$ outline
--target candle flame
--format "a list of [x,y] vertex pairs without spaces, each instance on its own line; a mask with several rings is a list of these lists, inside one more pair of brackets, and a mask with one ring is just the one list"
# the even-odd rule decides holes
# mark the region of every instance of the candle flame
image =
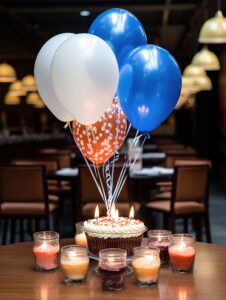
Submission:
[[134,218],[134,208],[132,205],[131,207],[129,215],[129,218],[132,219]]
[[48,248],[48,244],[45,242],[44,241],[41,245],[42,250],[43,249],[47,249]]
[[111,210],[110,214],[113,219],[114,219],[116,208],[115,209],[115,204],[113,204],[111,208]]
[[95,218],[99,218],[99,207],[100,206],[96,205],[94,216]]
[[115,220],[116,224],[117,222],[118,224],[119,214],[118,208],[115,212],[114,222]]

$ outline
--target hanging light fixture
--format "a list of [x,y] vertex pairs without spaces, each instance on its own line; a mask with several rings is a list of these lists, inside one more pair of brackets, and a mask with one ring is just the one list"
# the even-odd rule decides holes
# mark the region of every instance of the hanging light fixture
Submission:
[[25,76],[22,80],[22,84],[24,88],[27,92],[32,92],[37,90],[34,76],[32,75],[29,75]]
[[177,102],[175,109],[177,110],[181,108],[186,104],[189,99],[191,95],[190,94],[182,93],[181,94]]
[[12,92],[9,92],[5,95],[4,100],[4,104],[7,105],[19,105],[20,103],[20,97],[16,95],[11,93]]
[[214,17],[207,20],[203,25],[200,32],[198,41],[201,43],[210,44],[217,44],[226,43],[226,19],[223,15],[222,11],[219,9]]
[[209,71],[215,70],[219,70],[220,68],[220,64],[218,59],[217,56],[206,47],[203,48],[203,49],[195,54],[192,60],[192,65],[205,68],[203,69]]
[[0,63],[0,82],[6,82],[4,83],[12,82],[16,81],[16,72],[14,68],[10,65],[6,63],[2,63],[1,65]]
[[24,89],[21,81],[19,80],[16,81],[10,84],[9,89],[10,93],[15,95],[18,96],[24,96],[26,95],[26,91]]
[[32,92],[28,94],[26,98],[26,104],[33,105],[34,105],[40,102],[41,100],[41,99],[38,93],[36,92]]
[[194,66],[190,64],[185,69],[183,73],[184,78],[185,77],[192,78],[190,79],[192,82],[193,86],[197,88],[197,91],[206,90],[211,90],[212,88],[212,84],[210,79],[206,74],[205,70],[202,67]]
[[194,84],[194,79],[191,77],[184,77],[183,75],[182,80],[182,92],[184,89],[185,93],[186,93],[186,92],[190,94],[194,94],[198,92],[201,89]]
[[44,103],[41,101],[37,103],[33,106],[36,108],[41,109],[45,107]]

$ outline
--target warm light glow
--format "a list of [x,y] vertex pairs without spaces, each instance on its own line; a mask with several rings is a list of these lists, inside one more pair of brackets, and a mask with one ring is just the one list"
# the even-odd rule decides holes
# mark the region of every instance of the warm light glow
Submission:
[[17,96],[24,96],[26,95],[26,91],[23,88],[22,82],[19,80],[16,81],[10,84],[9,89],[10,93]]
[[131,219],[135,218],[134,217],[134,207],[132,206],[130,210],[129,217]]
[[6,63],[2,63],[1,65],[0,63],[0,82],[12,82],[16,81],[16,72],[14,68],[10,65]]
[[115,210],[115,204],[113,204],[111,208],[110,214],[112,218],[115,216],[115,212],[116,208]]
[[30,92],[35,91],[37,90],[35,80],[33,75],[29,75],[25,76],[22,80],[22,83],[24,88],[27,92],[32,91]]
[[42,101],[38,93],[36,92],[31,92],[33,93],[29,93],[26,98],[26,103],[28,104],[35,105],[41,102],[42,102]]
[[20,97],[15,95],[10,92],[9,92],[5,95],[4,100],[4,104],[9,105],[16,105],[20,104]]
[[40,248],[44,249],[48,249],[48,244],[45,242],[43,242],[40,247]]
[[99,207],[100,206],[96,205],[94,216],[95,218],[99,218]]
[[118,209],[116,209],[115,214],[114,220],[117,224],[118,222],[119,216],[119,212]]

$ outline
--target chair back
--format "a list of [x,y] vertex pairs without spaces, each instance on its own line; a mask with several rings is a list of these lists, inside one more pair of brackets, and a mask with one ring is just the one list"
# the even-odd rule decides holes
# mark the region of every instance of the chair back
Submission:
[[198,160],[196,161],[179,161],[175,162],[175,175],[174,180],[173,197],[174,201],[201,201],[205,202],[208,198],[209,182],[209,178],[211,165],[211,161],[202,161]]
[[[90,171],[86,165],[81,165],[79,166],[80,186],[80,193],[81,201],[82,203],[97,202],[101,202],[102,200],[97,187],[90,173]],[[128,180],[127,179],[120,193],[119,197],[117,201],[120,202],[128,202],[129,197],[128,196],[128,191],[127,184]],[[120,174],[121,170],[121,166],[115,166],[114,175],[114,187],[116,186],[118,178]],[[106,184],[102,177],[102,181]]]
[[41,166],[18,166],[9,165],[5,166],[0,166],[0,202],[43,202],[47,199],[46,195],[45,172],[44,168]]
[[58,160],[54,159],[21,159],[19,160],[14,160],[11,162],[13,165],[22,166],[44,166],[47,172],[52,173],[56,172],[59,168],[59,164]]
[[41,149],[39,152],[41,156],[45,159],[53,159],[58,160],[59,164],[59,168],[67,168],[71,167],[71,151],[69,150],[50,149],[49,149]]

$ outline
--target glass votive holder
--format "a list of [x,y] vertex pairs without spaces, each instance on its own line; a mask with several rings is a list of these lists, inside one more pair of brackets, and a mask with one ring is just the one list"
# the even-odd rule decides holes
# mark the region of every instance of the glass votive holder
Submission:
[[171,268],[173,272],[182,273],[192,273],[193,271],[194,262],[196,253],[194,243],[195,245],[195,236],[192,234],[173,234],[170,239],[169,254],[171,266]]
[[89,264],[89,259],[87,250],[88,249],[81,246],[74,245],[70,245],[62,247],[61,252],[60,264],[65,277],[64,282],[71,285],[81,283],[85,281],[87,276]]
[[172,232],[167,230],[149,230],[148,233],[148,247],[155,247],[159,248],[160,252],[160,255],[161,267],[167,267],[169,264],[169,256],[168,249],[170,242],[170,238],[172,234]]
[[138,247],[134,248],[134,257],[132,261],[132,266],[136,280],[137,284],[142,287],[156,285],[158,282],[159,273],[160,265],[160,260],[159,256],[160,250],[157,248],[152,248],[146,247],[140,246],[142,247]]
[[40,271],[51,271],[57,268],[58,266],[58,255],[60,247],[59,244],[59,233],[51,231],[40,231],[33,234],[34,240],[33,251],[35,259],[35,270]]
[[86,247],[87,247],[87,239],[85,233],[83,229],[83,225],[84,223],[82,220],[81,222],[77,222],[75,225],[76,229],[75,240],[75,244],[79,246]]
[[124,278],[127,265],[126,259],[127,255],[127,254],[126,250],[121,249],[117,248],[107,248],[109,249],[104,249],[99,251],[99,262],[98,267],[99,271],[102,281],[102,286],[104,290],[114,291],[118,291],[123,289],[124,285]]

